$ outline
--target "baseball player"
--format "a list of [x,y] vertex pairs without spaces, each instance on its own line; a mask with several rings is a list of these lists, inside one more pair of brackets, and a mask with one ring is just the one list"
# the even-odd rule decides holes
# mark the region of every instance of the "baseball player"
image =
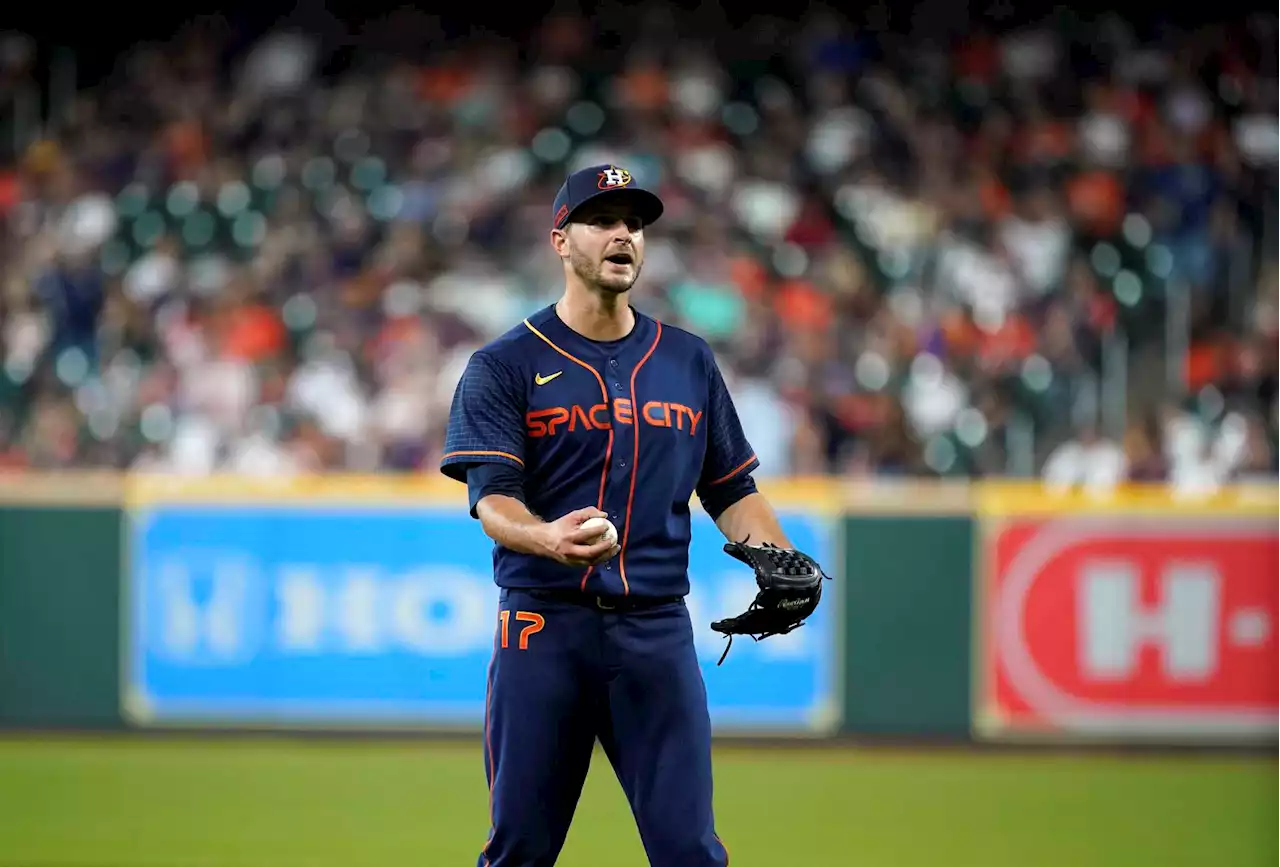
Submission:
[[[758,464],[711,351],[703,339],[644,315],[629,303],[629,293],[643,269],[646,229],[663,214],[663,203],[620,166],[602,165],[575,172],[563,183],[552,208],[550,245],[564,265],[564,295],[473,354],[454,394],[441,470],[468,487],[471,513],[495,543],[492,559],[500,609],[487,685],[484,746],[491,830],[477,862],[480,867],[551,867],[564,843],[597,740],[601,744],[630,802],[649,861],[655,867],[726,867],[730,857],[716,832],[712,801],[711,729],[706,694],[687,607],[691,498],[694,493],[729,541],[725,550],[755,569],[762,594],[743,616],[712,625],[726,634],[778,634],[796,626],[817,606],[822,574],[810,558],[795,551],[750,475]],[[778,621],[755,620],[758,610],[784,612]]]

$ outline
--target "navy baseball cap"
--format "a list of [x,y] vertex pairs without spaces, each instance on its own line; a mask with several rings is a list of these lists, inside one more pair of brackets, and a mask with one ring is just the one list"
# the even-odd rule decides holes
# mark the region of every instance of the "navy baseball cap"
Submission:
[[627,169],[607,164],[585,168],[571,174],[560,188],[553,205],[553,228],[560,229],[564,227],[578,208],[590,200],[606,195],[620,197],[625,196],[631,199],[635,212],[647,227],[662,215],[664,208],[660,198],[652,192],[641,187]]

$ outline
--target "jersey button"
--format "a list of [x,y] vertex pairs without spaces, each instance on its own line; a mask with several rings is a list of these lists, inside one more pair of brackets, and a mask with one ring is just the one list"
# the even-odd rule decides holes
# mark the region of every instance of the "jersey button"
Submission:
[[616,358],[612,358],[608,361],[609,365],[616,368],[618,366],[618,362]]
[[624,468],[627,466],[627,462],[625,460],[621,460],[617,463],[619,468]]
[[617,382],[613,383],[615,389],[619,390],[623,389],[621,383]]

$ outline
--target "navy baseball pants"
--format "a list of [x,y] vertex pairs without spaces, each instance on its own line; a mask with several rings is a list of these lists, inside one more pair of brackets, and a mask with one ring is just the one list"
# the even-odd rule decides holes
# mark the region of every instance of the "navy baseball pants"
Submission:
[[696,656],[690,615],[682,600],[631,611],[614,612],[506,588],[501,593],[499,624],[489,676],[485,731],[485,766],[490,788],[491,834],[478,860],[478,867],[552,867],[563,845],[583,786],[596,740],[600,742],[628,798],[652,867],[728,867],[728,854],[715,832],[712,803],[711,732],[704,684]]

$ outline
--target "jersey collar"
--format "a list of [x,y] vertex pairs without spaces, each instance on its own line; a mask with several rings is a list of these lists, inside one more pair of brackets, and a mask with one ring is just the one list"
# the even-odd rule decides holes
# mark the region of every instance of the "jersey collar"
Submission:
[[550,304],[528,320],[533,324],[554,343],[571,354],[586,361],[593,362],[609,359],[615,359],[629,366],[635,364],[648,349],[656,332],[656,322],[631,306],[635,319],[635,325],[627,336],[616,341],[601,342],[589,339],[575,331],[563,322],[555,311],[555,304]]

